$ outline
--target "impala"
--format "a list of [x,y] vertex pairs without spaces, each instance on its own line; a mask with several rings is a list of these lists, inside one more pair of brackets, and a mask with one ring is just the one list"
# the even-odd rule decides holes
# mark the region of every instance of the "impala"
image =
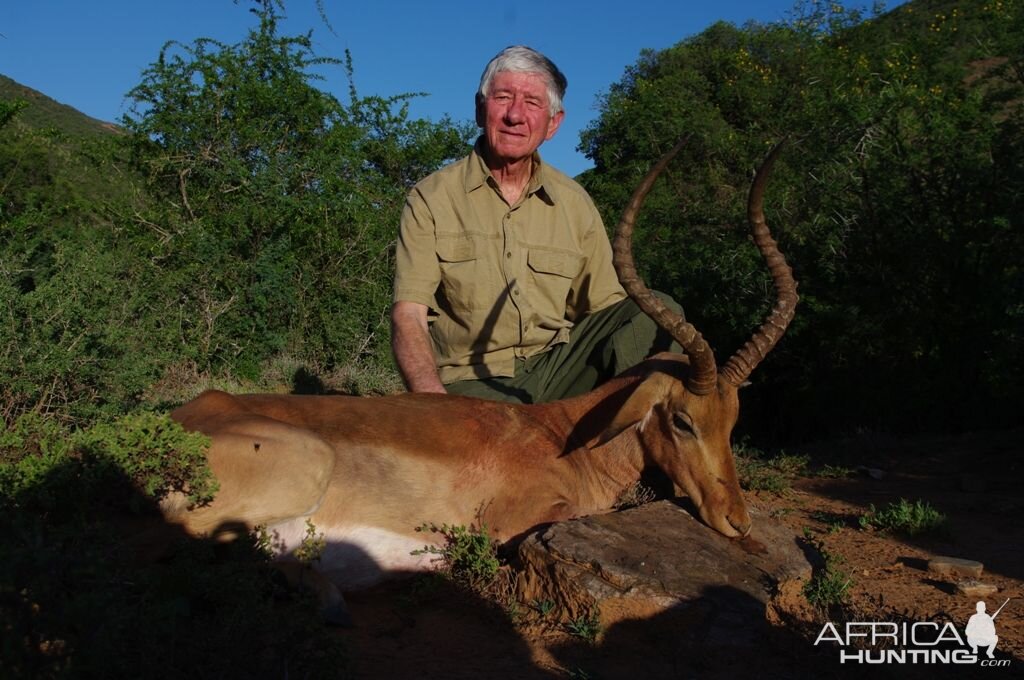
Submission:
[[680,343],[684,353],[656,355],[583,396],[545,404],[517,405],[442,394],[403,394],[373,398],[263,394],[236,395],[210,390],[171,413],[184,427],[210,435],[209,463],[221,486],[217,497],[208,505],[191,509],[177,495],[162,503],[165,517],[195,535],[218,536],[264,524],[285,561],[313,523],[328,543],[316,569],[342,589],[365,587],[392,573],[430,569],[431,556],[412,553],[438,536],[417,531],[423,524],[484,525],[497,540],[509,540],[540,524],[609,511],[620,494],[637,481],[646,467],[657,466],[688,495],[705,523],[728,537],[748,535],[752,524],[738,482],[729,440],[739,410],[738,389],[783,334],[797,303],[796,281],[764,222],[762,202],[767,176],[779,148],[774,149],[757,173],[749,194],[748,213],[754,239],[771,271],[777,298],[771,313],[751,338],[718,370],[711,348],[694,327],[663,305],[637,277],[630,249],[633,226],[644,197],[681,145],[657,162],[636,190],[618,226],[613,248],[620,282],[637,304]]

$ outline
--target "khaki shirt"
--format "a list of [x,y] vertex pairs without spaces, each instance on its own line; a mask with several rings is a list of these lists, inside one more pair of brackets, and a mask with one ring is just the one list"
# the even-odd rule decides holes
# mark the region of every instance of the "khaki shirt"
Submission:
[[444,383],[477,378],[514,376],[516,359],[525,359],[567,341],[573,321],[625,298],[611,263],[611,248],[600,216],[588,195],[576,182],[542,162],[536,153],[531,182],[517,204],[509,207],[479,153],[479,143],[469,156],[423,179],[410,193],[402,216],[396,255],[396,274],[393,300],[419,303],[430,307],[430,336],[441,379]]

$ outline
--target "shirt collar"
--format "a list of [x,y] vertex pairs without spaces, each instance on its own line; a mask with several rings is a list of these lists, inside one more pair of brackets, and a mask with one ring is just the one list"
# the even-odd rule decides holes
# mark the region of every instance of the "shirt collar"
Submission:
[[[485,185],[492,175],[484,160],[483,147],[485,143],[482,134],[477,140],[471,152],[466,166],[465,179],[465,191],[469,193]],[[551,205],[556,203],[556,193],[548,176],[551,172],[541,158],[539,152],[534,152],[532,160],[533,166],[530,182],[527,191],[528,195],[536,194],[542,200]]]

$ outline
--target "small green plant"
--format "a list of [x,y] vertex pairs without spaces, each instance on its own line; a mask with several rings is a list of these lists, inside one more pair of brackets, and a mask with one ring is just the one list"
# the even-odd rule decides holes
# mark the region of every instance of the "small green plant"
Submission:
[[852,584],[852,578],[838,566],[843,562],[842,557],[827,550],[821,541],[811,541],[822,557],[823,563],[821,567],[816,569],[810,580],[804,585],[803,594],[809,603],[820,608],[824,609],[843,604],[848,598],[849,589]]
[[294,554],[295,558],[306,565],[310,565],[314,562],[320,560],[326,547],[326,541],[323,533],[317,533],[316,528],[310,519],[306,519],[306,533],[299,546],[295,549]]
[[734,456],[741,486],[745,489],[753,491],[765,491],[780,495],[789,489],[792,479],[806,471],[809,461],[806,456],[781,453],[773,457],[760,450],[743,443],[733,445]]
[[250,534],[250,539],[255,553],[268,560],[273,558],[274,554],[274,550],[272,538],[265,525],[261,524],[254,527]]
[[820,469],[815,472],[815,477],[834,479],[838,479],[847,478],[853,475],[854,471],[850,468],[830,464],[826,464]]
[[519,601],[513,598],[508,598],[504,603],[503,609],[506,616],[513,625],[517,624],[523,620],[525,613],[520,604]]
[[429,554],[438,555],[442,569],[455,582],[476,591],[486,589],[497,577],[500,567],[497,552],[498,543],[488,535],[486,524],[481,523],[480,527],[452,526],[445,524],[439,526],[431,523],[418,527],[416,531],[427,531],[441,535],[444,540],[444,546],[428,545],[419,550],[413,551],[413,554]]
[[539,599],[532,602],[532,608],[543,617],[545,617],[553,611],[555,607],[555,603],[551,600],[547,599]]
[[831,534],[838,533],[847,525],[844,517],[835,513],[821,511],[817,511],[810,514],[810,518],[825,524],[827,533]]
[[566,630],[573,635],[589,642],[595,642],[601,631],[599,615],[592,613],[587,615],[582,615],[574,619],[566,624]]
[[898,502],[892,503],[878,511],[872,503],[868,512],[859,519],[860,526],[865,529],[871,528],[902,533],[909,536],[940,533],[948,529],[947,518],[928,503],[920,500],[911,503],[901,498]]

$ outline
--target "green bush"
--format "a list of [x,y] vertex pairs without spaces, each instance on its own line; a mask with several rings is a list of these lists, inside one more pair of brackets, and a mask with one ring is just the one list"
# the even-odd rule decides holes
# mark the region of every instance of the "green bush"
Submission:
[[0,312],[7,321],[0,325],[0,414],[7,423],[26,411],[52,412],[79,422],[121,414],[137,406],[148,387],[185,362],[204,374],[228,374],[254,382],[275,357],[288,356],[329,373],[348,366],[379,376],[391,371],[389,317],[393,244],[405,195],[414,180],[467,151],[472,131],[466,124],[410,119],[406,105],[411,95],[360,97],[352,84],[347,102],[316,88],[320,69],[342,68],[354,84],[352,62],[314,55],[310,36],[289,37],[278,34],[279,2],[257,2],[256,25],[244,41],[231,46],[201,39],[189,45],[169,42],[132,92],[122,135],[49,134],[20,121],[36,114],[31,106],[20,111],[0,132]]
[[[974,1],[955,4],[911,2],[870,19],[830,2],[805,2],[789,21],[740,27],[720,23],[663,51],[646,51],[601,98],[599,117],[584,131],[581,148],[596,164],[581,180],[613,225],[642,174],[680,137],[688,142],[649,195],[634,235],[638,262],[649,285],[676,296],[723,362],[765,317],[774,297],[767,271],[749,240],[745,209],[751,175],[774,142],[790,137],[766,191],[766,217],[799,282],[802,301],[786,337],[759,367],[745,396],[742,429],[781,441],[844,434],[862,427],[888,431],[953,430],[1015,424],[1024,381],[1024,281],[1019,264],[1024,255],[1024,167],[1024,86],[1019,65],[1024,26],[1023,4]],[[947,398],[950,386],[972,397],[966,402]]]
[[84,511],[93,503],[125,508],[117,499],[137,498],[134,510],[142,510],[141,504],[151,506],[172,491],[186,493],[190,503],[201,504],[211,501],[218,486],[207,464],[206,453],[210,440],[202,434],[188,432],[167,416],[150,413],[135,413],[73,432],[54,419],[27,412],[0,432],[0,507],[8,506],[13,510]]
[[0,508],[8,508],[16,498],[32,489],[40,489],[48,476],[70,461],[72,446],[68,430],[54,419],[45,417],[35,413],[26,413],[17,419],[9,426],[0,431]]
[[[316,56],[310,36],[279,36],[276,3],[266,0],[256,13],[259,23],[242,43],[228,46],[201,39],[190,45],[169,42],[129,96],[133,106],[124,120],[135,158],[162,210],[152,220],[173,236],[156,244],[157,255],[175,275],[172,283],[185,313],[178,316],[186,356],[204,368],[227,368],[252,379],[269,358],[281,352],[314,360],[327,367],[348,363],[390,364],[388,320],[393,242],[404,197],[413,182],[468,149],[469,129],[445,119],[437,123],[408,119],[406,94],[389,98],[357,96],[351,61]],[[344,68],[352,84],[347,104],[315,87],[316,69]]]
[[74,438],[75,449],[87,458],[115,465],[147,499],[160,500],[172,491],[185,493],[192,505],[206,504],[212,500],[219,486],[208,466],[206,456],[210,441],[205,435],[186,431],[168,416],[144,413],[126,415],[111,423],[99,423]]

